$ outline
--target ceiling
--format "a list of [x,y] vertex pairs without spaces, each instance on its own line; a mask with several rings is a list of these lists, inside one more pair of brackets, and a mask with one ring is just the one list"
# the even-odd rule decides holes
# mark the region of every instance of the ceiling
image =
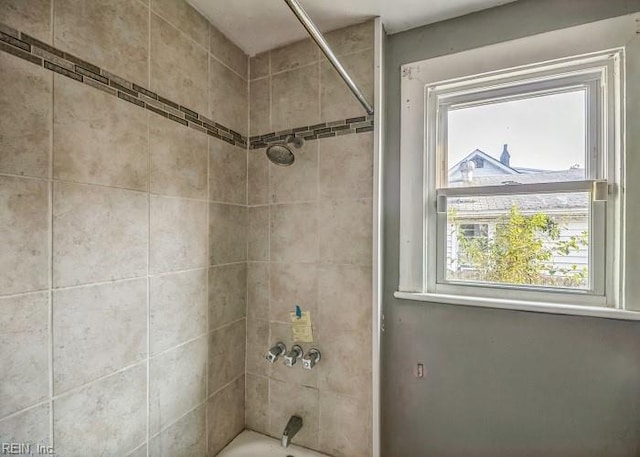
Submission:
[[[388,33],[395,33],[415,27],[448,19],[510,2],[516,0],[299,0],[303,7],[322,31],[328,31],[354,24],[380,15]],[[307,37],[306,33],[283,0],[187,0],[250,56]]]

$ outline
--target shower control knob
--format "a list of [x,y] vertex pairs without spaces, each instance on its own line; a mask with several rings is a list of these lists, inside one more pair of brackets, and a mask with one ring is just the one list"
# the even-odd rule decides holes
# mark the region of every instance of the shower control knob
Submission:
[[303,352],[302,348],[298,345],[294,345],[289,353],[284,356],[284,361],[285,365],[291,367],[296,364],[297,360],[303,357]]
[[315,348],[309,350],[306,356],[304,356],[302,360],[304,369],[311,369],[319,362],[321,358],[321,354],[319,350]]
[[269,349],[269,350],[266,355],[266,360],[273,364],[280,356],[286,353],[286,346],[281,342],[277,342],[276,345]]

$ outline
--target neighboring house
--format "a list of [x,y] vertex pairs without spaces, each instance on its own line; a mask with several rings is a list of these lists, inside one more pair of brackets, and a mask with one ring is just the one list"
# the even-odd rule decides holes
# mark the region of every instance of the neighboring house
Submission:
[[[560,240],[568,240],[573,236],[579,236],[588,229],[589,219],[589,203],[587,194],[578,193],[574,194],[553,194],[450,198],[447,207],[455,212],[455,222],[448,225],[447,255],[449,273],[463,277],[465,271],[473,270],[472,266],[465,262],[464,254],[460,248],[459,237],[478,238],[491,238],[495,232],[497,222],[508,213],[515,204],[524,215],[531,215],[542,212],[548,215],[560,226]],[[585,169],[576,167],[559,171],[550,171],[511,167],[510,162],[511,156],[508,149],[505,144],[499,160],[477,149],[449,169],[449,187],[489,186],[534,183],[585,180]],[[586,246],[566,256],[554,256],[553,263],[559,268],[571,269],[574,265],[580,269],[588,267],[588,249]]]

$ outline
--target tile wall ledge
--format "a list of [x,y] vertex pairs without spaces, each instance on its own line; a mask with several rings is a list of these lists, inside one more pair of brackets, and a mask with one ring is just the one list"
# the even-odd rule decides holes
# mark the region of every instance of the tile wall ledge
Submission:
[[369,115],[349,118],[307,126],[301,126],[285,130],[253,136],[249,138],[199,113],[162,96],[144,87],[113,74],[95,65],[45,43],[27,34],[0,23],[0,51],[16,56],[41,67],[96,88],[149,111],[217,139],[242,148],[257,149],[266,147],[272,143],[281,141],[291,134],[308,141],[350,134],[371,132],[374,128],[374,115]]

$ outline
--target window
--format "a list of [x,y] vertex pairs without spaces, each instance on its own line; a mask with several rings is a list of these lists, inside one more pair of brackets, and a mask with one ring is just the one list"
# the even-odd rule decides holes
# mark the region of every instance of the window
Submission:
[[615,97],[613,76],[621,56],[611,52],[599,55],[579,56],[559,62],[503,71],[499,75],[468,77],[461,81],[437,82],[426,86],[426,113],[424,130],[426,134],[426,250],[436,255],[427,257],[426,274],[427,291],[435,293],[504,298],[525,298],[536,301],[589,304],[607,306],[615,303],[609,293],[613,276],[608,268],[615,246],[615,213],[618,157],[608,129],[615,120],[610,98]]
[[640,216],[640,206],[634,203],[640,194],[640,158],[640,131],[635,127],[640,114],[638,95],[640,88],[640,38],[636,13],[401,65],[399,282],[395,297],[425,302],[640,320],[640,283],[624,273],[640,270],[639,244],[633,234]]

